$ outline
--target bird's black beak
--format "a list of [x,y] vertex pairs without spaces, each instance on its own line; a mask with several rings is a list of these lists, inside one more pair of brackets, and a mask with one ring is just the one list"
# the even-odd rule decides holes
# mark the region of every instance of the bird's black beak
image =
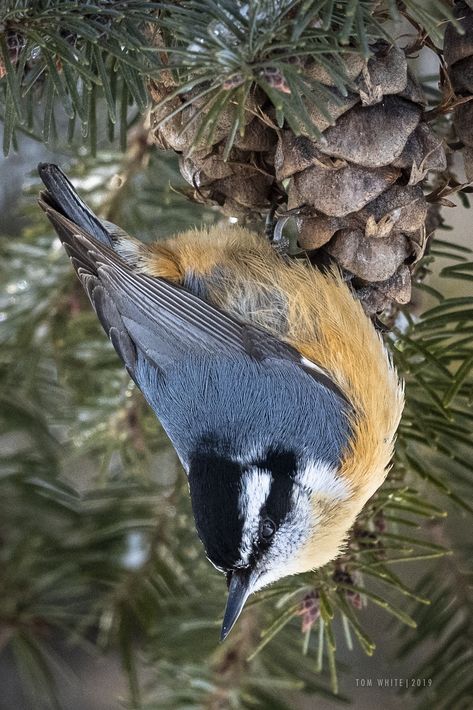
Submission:
[[228,588],[228,596],[221,632],[220,640],[224,641],[235,624],[242,610],[247,599],[251,593],[254,585],[254,571],[249,567],[247,568],[234,570],[227,576]]

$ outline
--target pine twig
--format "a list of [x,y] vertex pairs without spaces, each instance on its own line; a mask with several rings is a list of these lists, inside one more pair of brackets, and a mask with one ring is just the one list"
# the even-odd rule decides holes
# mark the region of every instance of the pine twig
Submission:
[[245,677],[249,669],[249,664],[247,659],[257,640],[258,634],[258,613],[255,607],[247,609],[231,637],[217,653],[212,669],[215,680],[215,689],[207,699],[204,706],[206,710],[227,710],[231,704],[230,699],[233,693],[243,685]]

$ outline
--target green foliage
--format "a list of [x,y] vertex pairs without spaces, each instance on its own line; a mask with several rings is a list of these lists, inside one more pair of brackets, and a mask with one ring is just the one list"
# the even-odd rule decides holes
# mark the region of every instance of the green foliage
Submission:
[[444,560],[426,573],[419,581],[416,588],[418,592],[427,595],[431,601],[431,606],[427,614],[424,609],[415,608],[413,614],[418,621],[418,630],[415,638],[407,638],[405,634],[401,634],[402,643],[398,653],[403,657],[419,651],[419,646],[424,652],[421,663],[416,666],[412,674],[413,677],[432,679],[432,684],[426,689],[422,686],[409,688],[419,710],[426,710],[431,707],[466,708],[470,706],[473,695],[473,683],[469,670],[473,661],[471,641],[473,630],[473,581],[471,571],[467,566],[467,560],[471,559],[471,549],[460,543],[456,556]]
[[[125,148],[128,122],[136,112],[143,113],[149,104],[146,85],[150,78],[158,78],[169,65],[176,86],[162,101],[163,107],[177,95],[185,99],[179,108],[168,111],[164,121],[185,108],[190,100],[202,102],[192,121],[200,125],[193,142],[209,141],[223,111],[232,110],[232,123],[227,154],[238,131],[243,131],[244,108],[250,92],[259,87],[275,106],[277,124],[288,123],[297,136],[301,133],[320,138],[307,109],[313,106],[331,121],[326,102],[338,98],[318,81],[308,79],[303,70],[305,62],[315,59],[328,73],[342,96],[351,88],[344,63],[355,53],[370,56],[370,44],[380,38],[389,39],[385,24],[387,20],[396,21],[404,14],[417,28],[439,42],[441,25],[452,13],[440,0],[429,1],[361,0],[262,0],[248,4],[231,0],[185,0],[181,2],[152,2],[133,0],[81,2],[58,0],[5,0],[0,15],[0,61],[5,77],[0,82],[1,114],[4,124],[3,153],[15,146],[17,129],[54,146],[61,132],[57,127],[67,120],[68,143],[76,137],[82,144],[85,138],[93,155],[104,129],[112,141],[117,127],[121,146]],[[103,100],[107,108],[106,127],[96,106]],[[163,37],[158,42],[157,30]]]
[[[399,368],[405,375],[407,382],[407,402],[401,425],[397,452],[400,468],[406,472],[413,472],[444,495],[448,496],[461,508],[472,514],[471,497],[471,426],[473,419],[471,405],[473,361],[471,344],[473,340],[473,298],[468,296],[457,298],[444,298],[441,293],[430,290],[438,304],[425,311],[420,319],[415,319],[405,310],[406,325],[403,329],[395,328],[393,332],[397,339],[394,350],[394,356]],[[457,279],[459,274],[467,275],[472,265],[469,250],[437,239],[427,262],[436,257],[448,258],[455,263],[440,270],[440,278]],[[454,486],[446,476],[438,475],[443,471],[450,471],[454,480]]]
[[134,105],[142,113],[148,105],[146,79],[160,67],[159,55],[150,50],[145,34],[146,24],[153,20],[155,4],[142,0],[80,2],[64,0],[42,0],[32,3],[27,0],[6,0],[1,8],[0,61],[7,71],[1,87],[3,103],[2,116],[4,123],[4,153],[8,154],[18,128],[36,136],[46,143],[54,143],[58,136],[58,111],[62,108],[60,118],[68,120],[68,136],[71,141],[78,124],[82,139],[87,138],[92,153],[96,150],[98,123],[101,117],[96,105],[101,96],[106,102],[108,135],[112,140],[117,126],[121,143],[125,145],[130,106]]

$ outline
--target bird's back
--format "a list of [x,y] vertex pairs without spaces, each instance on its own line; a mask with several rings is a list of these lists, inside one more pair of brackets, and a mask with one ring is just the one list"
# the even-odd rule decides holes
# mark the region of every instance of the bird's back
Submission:
[[291,261],[281,258],[264,238],[243,228],[215,226],[205,231],[190,231],[142,250],[139,265],[149,273],[161,274],[162,264],[160,257],[164,247],[179,267],[180,277],[185,285],[214,304],[242,320],[256,324],[292,346],[305,357],[325,370],[352,404],[356,435],[345,453],[342,470],[366,501],[384,480],[393,451],[394,440],[404,404],[403,390],[384,343],[337,270],[322,272],[301,261]]

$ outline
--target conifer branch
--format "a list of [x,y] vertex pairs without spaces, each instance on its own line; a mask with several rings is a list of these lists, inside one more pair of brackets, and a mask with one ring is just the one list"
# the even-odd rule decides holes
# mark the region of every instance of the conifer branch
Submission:
[[[438,632],[446,634],[445,647],[456,688],[449,685],[443,698],[451,707],[458,693],[471,694],[471,685],[456,672],[469,657],[464,642],[471,630],[468,580],[450,552],[458,543],[438,535],[447,511],[471,515],[471,422],[473,298],[458,294],[458,285],[472,281],[471,251],[436,237],[419,260],[418,273],[427,276],[435,259],[447,260],[435,289],[427,277],[415,283],[433,301],[419,316],[409,304],[392,312],[392,332],[385,336],[401,375],[406,379],[407,405],[390,477],[362,512],[342,557],[322,569],[260,592],[225,645],[215,653],[224,582],[209,571],[193,528],[185,483],[150,412],[129,388],[111,350],[76,288],[65,256],[59,253],[44,222],[31,206],[27,231],[5,249],[1,268],[8,292],[1,296],[2,329],[0,418],[4,431],[22,446],[0,450],[0,528],[5,586],[0,595],[0,647],[15,649],[17,662],[54,701],[54,665],[45,633],[52,629],[76,639],[87,635],[97,647],[119,648],[130,680],[130,701],[146,710],[226,706],[287,707],[277,690],[331,697],[338,690],[337,647],[358,645],[371,656],[379,639],[367,635],[360,609],[375,606],[411,633],[403,652]],[[196,141],[211,136],[220,115],[229,118],[221,163],[246,167],[232,155],[232,143],[240,140],[246,109],[260,117],[261,98],[273,106],[261,123],[277,132],[283,125],[303,134],[308,120],[296,96],[306,90],[324,119],[327,91],[307,84],[297,71],[301,61],[318,61],[342,98],[351,91],[344,60],[371,53],[374,41],[386,36],[385,19],[404,13],[414,22],[421,41],[433,44],[450,12],[441,2],[260,2],[267,24],[242,3],[212,1],[83,3],[48,0],[33,4],[18,0],[2,7],[2,81],[5,149],[13,145],[17,129],[37,132],[39,139],[53,141],[62,111],[85,132],[77,143],[97,147],[100,118],[105,113],[110,133],[119,123],[122,140],[129,133],[128,151],[123,155],[117,147],[74,162],[72,173],[85,197],[104,216],[135,235],[162,236],[216,220],[215,208],[190,203],[168,184],[180,182],[175,159],[152,151],[141,122],[129,132],[131,114],[145,111],[148,87],[166,86],[153,115],[163,125],[182,114],[197,98],[199,111],[194,127]],[[72,459],[88,455],[102,472],[85,496],[63,481]],[[415,590],[406,583],[400,562],[414,562],[423,570],[437,557],[440,561]],[[428,200],[445,200],[461,183],[440,183]],[[453,608],[463,623],[456,639],[447,622]],[[265,178],[271,172],[252,155],[249,167]],[[436,673],[444,657],[439,653],[425,660]],[[371,230],[389,229],[389,220],[368,223]],[[142,684],[141,662],[150,681]],[[411,208],[422,204],[416,192]],[[406,611],[406,600],[417,604]]]

